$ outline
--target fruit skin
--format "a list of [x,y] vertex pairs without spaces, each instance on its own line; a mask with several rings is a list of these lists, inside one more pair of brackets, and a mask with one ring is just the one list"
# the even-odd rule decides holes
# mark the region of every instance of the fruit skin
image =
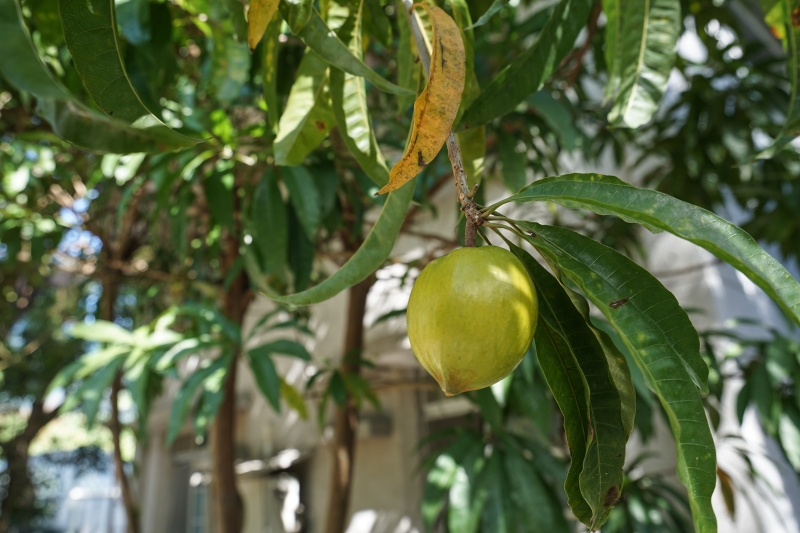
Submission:
[[510,374],[520,362],[530,347],[538,321],[538,303],[534,285],[523,264],[510,251],[492,246],[462,248],[431,262],[418,277],[412,290],[407,311],[408,333],[412,349],[420,363],[436,380],[447,396],[490,386]]

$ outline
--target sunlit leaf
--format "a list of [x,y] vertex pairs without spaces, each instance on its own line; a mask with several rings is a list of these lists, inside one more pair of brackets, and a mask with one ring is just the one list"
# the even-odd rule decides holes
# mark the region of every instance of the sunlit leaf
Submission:
[[[366,174],[379,186],[385,185],[389,180],[389,172],[384,158],[377,143],[368,108],[365,80],[332,67],[330,74],[330,86],[333,111],[339,131],[347,147]],[[357,9],[338,31],[339,38],[346,43],[352,54],[360,60],[362,55],[363,10],[365,0],[361,0]]]
[[308,49],[299,67],[287,102],[279,122],[277,136],[274,143],[274,155],[277,165],[293,166],[302,164],[304,160],[327,136],[335,121],[331,107],[328,83],[328,64],[312,51]]
[[261,40],[269,24],[273,19],[276,14],[280,0],[251,0],[248,12],[248,35],[247,40],[250,50],[253,51]]
[[615,125],[636,128],[650,121],[666,89],[669,76],[675,61],[677,41],[682,31],[680,0],[635,0],[617,12],[611,10],[620,20],[611,20],[615,25],[610,37],[617,40],[609,46],[615,53],[609,80],[611,88],[608,92],[614,92],[614,104],[609,114],[609,121]]
[[458,112],[465,81],[465,58],[464,47],[458,27],[442,9],[421,4],[427,11],[432,22],[433,34],[430,70],[426,87],[415,102],[412,130],[403,157],[391,170],[389,183],[377,193],[382,194],[395,190],[416,176],[430,162],[434,159],[444,144],[451,131],[452,126]]
[[744,231],[713,213],[659,192],[634,187],[614,177],[595,174],[571,174],[537,181],[507,200],[517,202],[540,201],[552,201],[571,208],[586,208],[601,214],[612,214],[630,222],[636,222],[644,225],[653,231],[664,230],[704,248],[743,273],[770,296],[793,321],[800,326],[800,285],[780,263],[758,246],[756,241]]

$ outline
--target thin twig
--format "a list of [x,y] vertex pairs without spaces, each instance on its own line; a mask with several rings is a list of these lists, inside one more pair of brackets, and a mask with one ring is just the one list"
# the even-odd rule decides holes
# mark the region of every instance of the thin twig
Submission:
[[[458,200],[461,204],[467,220],[465,235],[465,246],[475,246],[477,226],[483,224],[479,209],[473,200],[474,191],[470,191],[467,176],[465,171],[460,149],[455,135],[451,129],[446,142],[449,156],[453,170],[453,174]],[[418,17],[414,11],[412,0],[402,0],[405,15],[415,40],[425,76],[429,76],[431,60],[426,41],[421,28]]]

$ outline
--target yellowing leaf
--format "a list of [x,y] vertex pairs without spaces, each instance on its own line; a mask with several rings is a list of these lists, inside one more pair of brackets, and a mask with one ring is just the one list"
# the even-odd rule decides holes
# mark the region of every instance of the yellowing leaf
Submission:
[[382,194],[395,190],[416,176],[428,163],[434,159],[447,139],[459,109],[465,81],[465,54],[464,45],[457,25],[442,9],[421,4],[430,16],[433,31],[432,48],[429,78],[425,89],[416,100],[411,134],[403,157],[391,170],[389,183],[377,193]]
[[247,39],[250,50],[253,51],[261,40],[268,25],[274,16],[278,8],[279,0],[252,0],[250,6],[248,13],[248,35]]

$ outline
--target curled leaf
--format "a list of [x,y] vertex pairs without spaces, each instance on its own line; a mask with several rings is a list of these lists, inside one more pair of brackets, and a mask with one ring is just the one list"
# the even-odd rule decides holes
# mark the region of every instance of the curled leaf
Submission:
[[466,62],[464,45],[457,25],[442,9],[421,4],[430,16],[433,32],[431,60],[428,82],[424,90],[416,100],[411,134],[403,157],[391,170],[389,183],[377,193],[382,194],[395,190],[416,176],[428,163],[434,159],[447,139],[458,112],[465,83]]

